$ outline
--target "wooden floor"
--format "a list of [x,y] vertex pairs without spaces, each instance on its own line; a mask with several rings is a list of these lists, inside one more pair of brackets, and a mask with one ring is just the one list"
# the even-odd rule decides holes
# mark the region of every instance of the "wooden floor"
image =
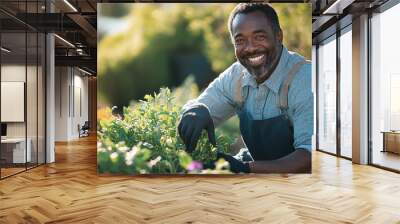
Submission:
[[12,167],[0,168],[1,170],[0,169],[1,174],[1,178],[3,178],[19,173],[24,171],[28,169],[32,169],[36,167],[38,165],[36,164],[30,164],[28,163],[26,168],[24,164],[20,165],[17,166],[19,167]]
[[5,177],[21,172],[26,170],[25,166],[24,168],[19,168],[19,167],[17,168],[0,168],[1,170],[1,176],[2,178]]
[[313,157],[313,175],[258,175],[226,177],[99,177],[96,172],[96,146],[94,138],[86,138],[81,141],[57,145],[56,156],[57,160],[55,164],[39,167],[21,174],[0,181],[0,223],[158,223],[335,223],[400,223],[400,175],[369,166],[352,165],[350,161],[336,158],[316,151]]

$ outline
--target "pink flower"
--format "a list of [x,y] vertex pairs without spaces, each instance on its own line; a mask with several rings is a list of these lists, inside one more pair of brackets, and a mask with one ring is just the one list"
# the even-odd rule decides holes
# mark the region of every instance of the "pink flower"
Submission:
[[188,171],[201,170],[203,167],[202,163],[198,161],[192,161],[187,167],[187,169]]

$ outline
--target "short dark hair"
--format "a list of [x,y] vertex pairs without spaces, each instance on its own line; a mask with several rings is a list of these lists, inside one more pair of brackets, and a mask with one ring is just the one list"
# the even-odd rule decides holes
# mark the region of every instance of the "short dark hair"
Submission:
[[239,3],[233,10],[230,15],[228,22],[228,28],[231,36],[232,38],[232,23],[237,14],[247,14],[252,12],[259,11],[263,13],[268,19],[271,24],[273,29],[275,33],[279,32],[281,30],[278,17],[276,12],[269,3]]

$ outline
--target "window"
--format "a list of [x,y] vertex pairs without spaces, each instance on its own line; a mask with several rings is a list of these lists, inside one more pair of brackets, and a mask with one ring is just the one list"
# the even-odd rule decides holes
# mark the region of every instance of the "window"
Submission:
[[[41,164],[45,163],[45,67],[44,69],[46,55],[45,48],[46,41],[45,34],[34,28],[30,27],[8,14],[0,11],[0,82],[1,98],[9,100],[7,105],[4,100],[0,106],[1,114],[6,115],[1,118],[2,127],[7,127],[2,136],[0,147],[0,177],[1,179],[37,166]],[[40,6],[44,4],[44,1],[24,2],[18,2],[18,13],[38,13],[42,12]],[[1,1],[0,6],[5,6],[9,4],[14,3]],[[10,104],[14,103],[14,109],[10,109]]]
[[[400,34],[396,28],[400,19],[400,6],[399,4],[379,14],[374,14],[371,20],[371,102],[371,116],[371,127],[372,153],[372,164],[379,165],[393,169],[400,170],[400,158],[399,154],[388,151],[384,144],[385,140],[385,135],[397,135],[395,131],[400,131],[400,64],[398,58],[398,52],[400,52],[400,46],[398,42],[400,38]],[[400,146],[399,140],[397,142],[395,148]],[[400,139],[398,136],[393,139]]]
[[319,45],[318,51],[318,149],[321,150],[332,153],[336,153],[336,90],[336,35],[334,35]]
[[340,154],[345,157],[352,158],[352,36],[351,25],[341,31],[340,42]]

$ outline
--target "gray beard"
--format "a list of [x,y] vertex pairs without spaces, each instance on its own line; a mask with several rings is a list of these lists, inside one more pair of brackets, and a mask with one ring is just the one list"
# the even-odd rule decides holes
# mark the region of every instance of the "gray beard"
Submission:
[[[277,47],[279,48],[278,51],[277,55],[272,59],[270,60],[267,59],[266,65],[258,69],[253,69],[250,67],[248,67],[244,66],[252,76],[256,77],[260,77],[268,73],[272,73],[274,71],[269,71],[273,68],[276,68],[277,63],[279,63],[279,61],[283,47],[283,45],[281,44]],[[269,62],[271,63],[268,63]]]
[[[257,79],[263,78],[263,76],[267,76],[267,77],[264,81],[268,79],[269,77],[273,72],[273,70],[275,70],[279,62],[283,48],[283,45],[279,45],[278,48],[279,48],[278,51],[277,55],[271,61],[270,59],[271,63],[266,63],[266,66],[263,67],[257,70],[255,70],[253,69],[252,71],[248,69],[248,70],[252,76],[253,76]],[[263,71],[260,71],[261,70]]]

